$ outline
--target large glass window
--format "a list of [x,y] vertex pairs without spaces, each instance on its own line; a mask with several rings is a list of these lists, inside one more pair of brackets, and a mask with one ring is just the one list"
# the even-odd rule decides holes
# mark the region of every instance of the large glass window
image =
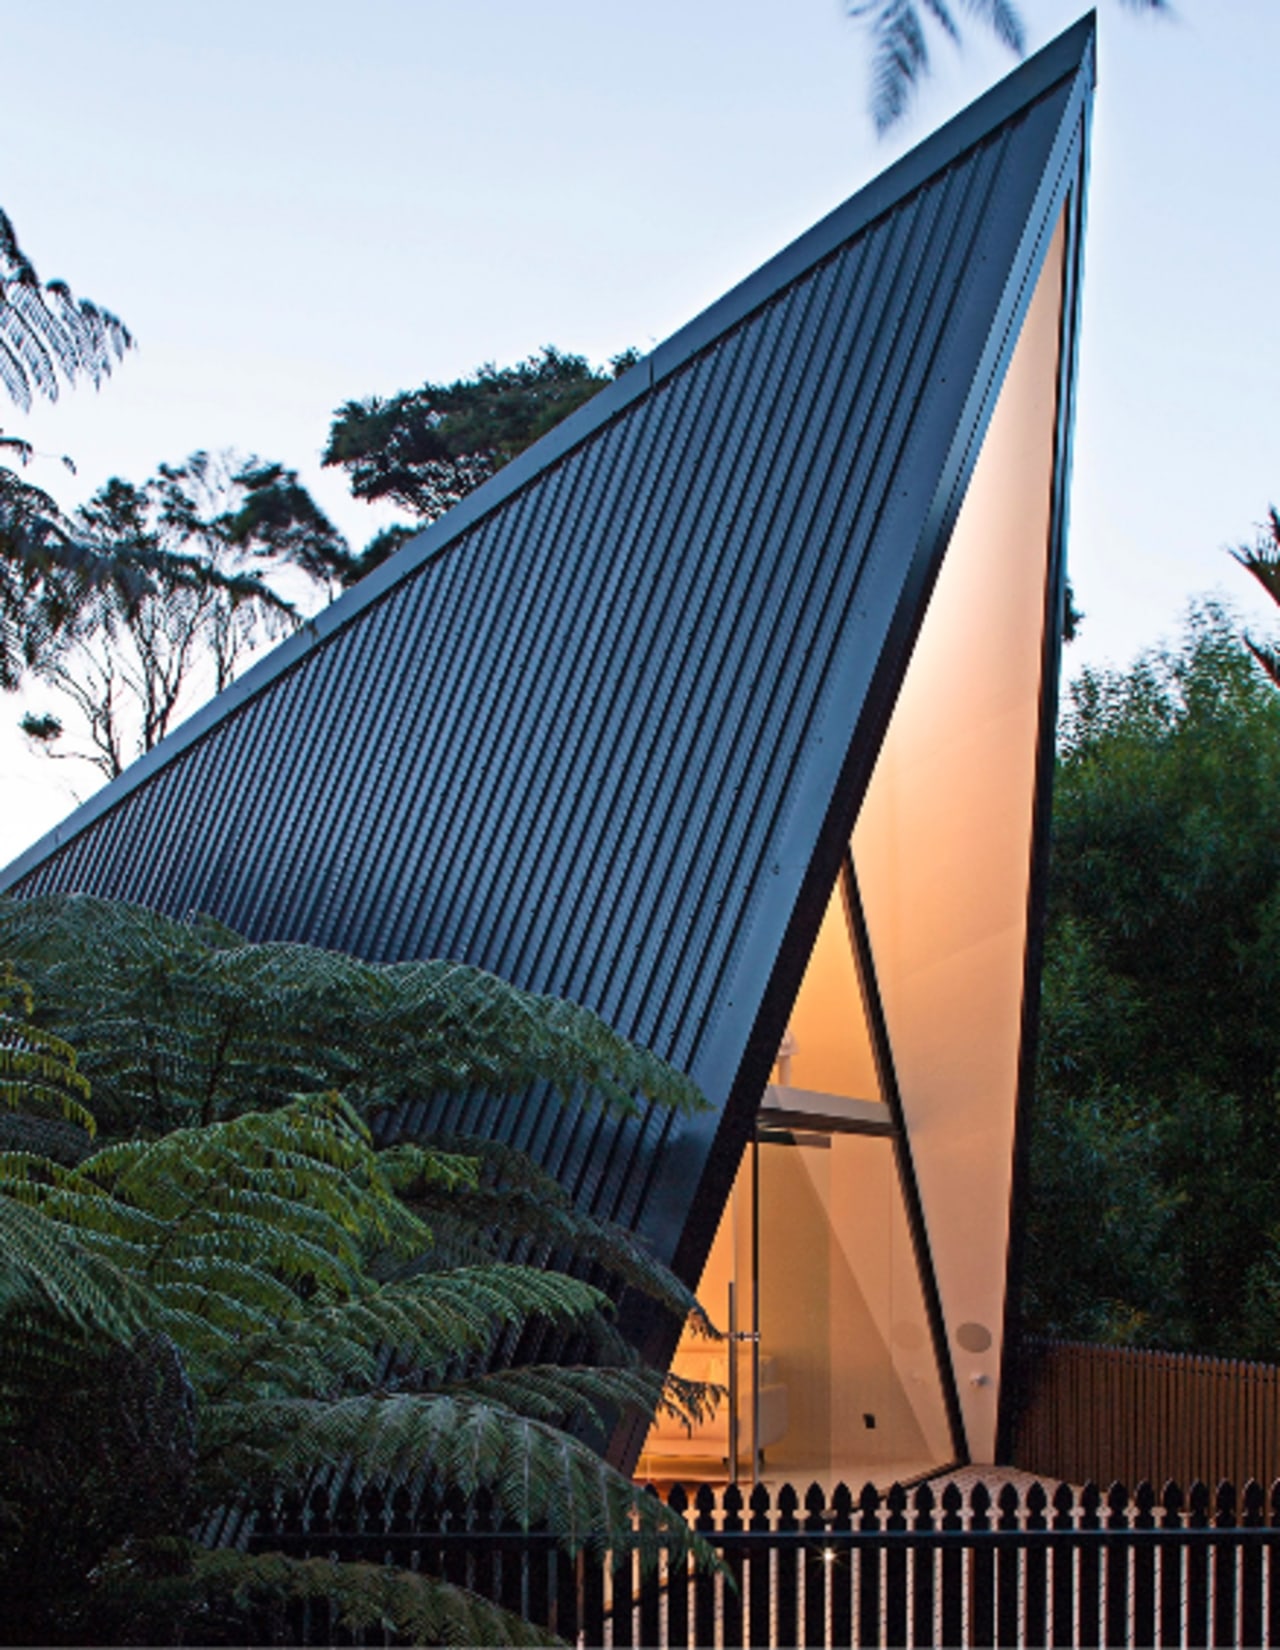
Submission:
[[[753,1428],[763,1451],[766,1477],[891,1482],[949,1464],[958,1445],[980,1462],[994,1457],[1008,1239],[1009,1192],[1021,1040],[1036,768],[1043,710],[1042,681],[1066,229],[1057,226],[933,591],[850,843],[850,861],[828,904],[759,1113],[759,1120],[699,1290],[711,1315],[727,1327],[731,1288],[740,1340],[732,1345],[682,1340],[676,1368],[736,1389],[739,1475],[750,1471]],[[725,1405],[715,1419],[691,1433],[665,1422],[651,1434],[640,1470],[665,1477],[728,1473],[733,1433]],[[953,1439],[944,1393],[952,1389],[964,1434]]]

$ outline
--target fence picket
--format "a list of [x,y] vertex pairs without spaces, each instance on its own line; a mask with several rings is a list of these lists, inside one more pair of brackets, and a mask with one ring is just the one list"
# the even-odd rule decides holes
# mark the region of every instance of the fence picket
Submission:
[[[1105,1548],[1105,1595],[1104,1612],[1105,1628],[1104,1641],[1108,1646],[1123,1645],[1128,1642],[1128,1622],[1130,1597],[1129,1572],[1131,1549],[1129,1544],[1116,1540]],[[1107,1509],[1106,1528],[1113,1531],[1126,1531],[1129,1527],[1128,1508],[1130,1495],[1123,1484],[1113,1482],[1106,1496]]]
[[853,1497],[847,1484],[840,1482],[833,1493],[830,1533],[837,1546],[837,1556],[831,1567],[830,1590],[831,1631],[833,1645],[838,1647],[853,1644],[853,1574],[854,1554],[851,1546],[838,1546],[838,1538],[853,1531]]
[[[918,1649],[935,1644],[934,1620],[936,1591],[934,1547],[926,1541],[912,1549],[912,1644]],[[926,1483],[919,1486],[913,1498],[914,1530],[923,1534],[935,1529],[933,1513],[936,1502],[930,1486]]]
[[[1102,1643],[1100,1616],[1101,1595],[1100,1578],[1100,1555],[1096,1544],[1088,1543],[1079,1545],[1077,1557],[1078,1621],[1078,1644],[1091,1650]],[[1098,1514],[1101,1501],[1101,1492],[1096,1484],[1089,1482],[1084,1485],[1080,1497],[1080,1515],[1076,1527],[1083,1531],[1096,1531],[1101,1527]]]
[[[798,1597],[798,1555],[794,1544],[780,1544],[775,1561],[776,1641],[781,1645],[795,1646],[800,1643]],[[777,1532],[789,1534],[798,1530],[797,1512],[799,1503],[797,1494],[791,1484],[784,1484],[777,1495]]]
[[[1049,1641],[1048,1627],[1047,1554],[1045,1546],[1036,1544],[1026,1550],[1024,1565],[1025,1583],[1025,1642],[1029,1645],[1046,1645]],[[1045,1513],[1049,1500],[1042,1484],[1036,1482],[1031,1485],[1026,1494],[1025,1528],[1033,1533],[1048,1529]]]
[[[1187,1620],[1186,1643],[1197,1650],[1209,1644],[1209,1551],[1199,1544],[1187,1548],[1187,1595],[1186,1612]],[[1209,1492],[1205,1484],[1197,1480],[1191,1486],[1188,1498],[1189,1508],[1186,1522],[1189,1528],[1204,1529],[1209,1525]]]
[[[689,1605],[690,1573],[688,1561],[677,1556],[668,1559],[667,1586],[667,1641],[672,1650],[686,1650],[690,1643],[690,1614]],[[675,1484],[668,1495],[668,1507],[682,1517],[687,1516],[688,1498],[683,1486]]]
[[[1215,1646],[1231,1646],[1239,1643],[1236,1625],[1238,1590],[1236,1558],[1239,1549],[1235,1542],[1225,1540],[1214,1545],[1212,1590],[1213,1612],[1213,1642]],[[1229,1530],[1236,1528],[1235,1492],[1232,1486],[1224,1482],[1218,1487],[1214,1528]]]
[[[1139,1646],[1154,1645],[1156,1641],[1155,1549],[1153,1544],[1140,1544],[1135,1546],[1133,1558],[1133,1643]],[[1133,1529],[1145,1531],[1155,1528],[1153,1510],[1157,1500],[1151,1483],[1144,1479],[1135,1489]]]
[[[1001,1646],[1017,1646],[1019,1642],[1018,1626],[1019,1554],[1014,1547],[1001,1547],[996,1554],[997,1572],[996,1605],[996,1642]],[[1000,1489],[997,1499],[999,1510],[997,1525],[1000,1530],[1016,1531],[1019,1527],[1019,1497],[1017,1489],[1009,1482]]]
[[[958,1542],[950,1542],[941,1548],[941,1644],[958,1645],[963,1643],[964,1600],[963,1571],[964,1553]],[[963,1501],[961,1492],[954,1483],[948,1483],[943,1491],[941,1528],[944,1532],[961,1531],[963,1527],[961,1512]]]
[[[877,1543],[860,1545],[858,1553],[857,1600],[858,1645],[877,1646],[881,1644],[882,1590],[882,1553]],[[863,1532],[877,1532],[880,1528],[879,1512],[880,1496],[874,1485],[868,1483],[863,1487],[858,1500],[859,1514],[857,1527]]]
[[[1171,1481],[1158,1501],[1150,1483],[1113,1484],[1104,1499],[1092,1483],[1078,1493],[1059,1483],[1050,1503],[1044,1488],[978,1483],[966,1499],[956,1483],[880,1492],[868,1484],[855,1501],[847,1487],[807,1489],[802,1513],[794,1487],[784,1485],[773,1504],[767,1489],[698,1489],[692,1510],[686,1492],[673,1488],[667,1501],[723,1557],[724,1575],[696,1569],[663,1549],[656,1564],[641,1563],[638,1539],[628,1538],[611,1554],[592,1549],[570,1557],[549,1530],[526,1531],[499,1521],[492,1496],[413,1496],[406,1490],[328,1488],[263,1502],[248,1538],[251,1551],[392,1564],[461,1582],[581,1646],[702,1646],[736,1650],[745,1645],[906,1646],[1270,1645],[1280,1650],[1280,1481],[1268,1495],[1252,1480],[1240,1492],[1224,1482],[1213,1497],[1200,1480],[1185,1492]],[[326,1600],[259,1611],[254,1631],[274,1643],[283,1630],[298,1644],[364,1643],[363,1631],[344,1627]]]
[[[739,1644],[743,1642],[744,1576],[744,1558],[741,1548],[732,1548],[724,1555],[729,1578],[723,1585],[723,1635],[725,1644]],[[743,1530],[743,1497],[737,1484],[729,1484],[724,1492],[722,1528],[726,1534],[735,1534]],[[651,1644],[653,1640],[645,1639],[644,1644]]]
[[[1183,1550],[1178,1543],[1166,1542],[1160,1549],[1160,1634],[1159,1643],[1161,1647],[1177,1646],[1182,1643],[1183,1598],[1182,1560]],[[1162,1497],[1162,1529],[1182,1529],[1182,1492],[1175,1483],[1166,1483]]]
[[[694,1580],[694,1644],[701,1647],[710,1647],[716,1644],[715,1624],[716,1608],[716,1577],[704,1570],[696,1573]],[[695,1500],[697,1515],[694,1528],[710,1542],[715,1532],[715,1499],[712,1489],[704,1484],[696,1491]]]
[[804,1566],[803,1644],[823,1650],[826,1640],[827,1578],[829,1569],[828,1556],[833,1551],[825,1544],[826,1524],[826,1495],[818,1483],[812,1483],[805,1495],[806,1516],[803,1527],[812,1540],[805,1547]]
[[772,1555],[768,1545],[768,1537],[771,1530],[770,1515],[771,1502],[768,1490],[760,1483],[753,1488],[750,1498],[751,1517],[749,1523],[750,1531],[762,1539],[752,1551],[749,1560],[749,1644],[754,1647],[769,1646],[773,1641],[771,1635],[772,1575]]
[[1068,1484],[1058,1484],[1053,1497],[1054,1513],[1052,1529],[1059,1534],[1053,1549],[1052,1590],[1052,1645],[1056,1647],[1074,1646],[1075,1598],[1075,1545],[1070,1536],[1075,1527],[1073,1516],[1074,1497]]
[[[970,1555],[970,1588],[971,1644],[978,1647],[994,1646],[995,1639],[994,1550],[985,1545],[975,1545]],[[991,1529],[989,1515],[991,1496],[984,1483],[979,1480],[970,1493],[970,1530],[982,1532]]]
[[[1251,1543],[1241,1549],[1240,1589],[1241,1643],[1247,1645],[1261,1645],[1263,1638],[1263,1570],[1262,1547]],[[1243,1528],[1256,1529],[1265,1523],[1265,1494],[1258,1481],[1251,1479],[1246,1484],[1243,1491],[1241,1523]]]

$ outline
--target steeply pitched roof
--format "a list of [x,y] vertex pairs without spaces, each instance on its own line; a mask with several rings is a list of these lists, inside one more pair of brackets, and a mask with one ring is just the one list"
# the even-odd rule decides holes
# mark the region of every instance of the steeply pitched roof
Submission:
[[670,1256],[736,1087],[765,1073],[875,754],[876,745],[1064,198],[1082,173],[1092,66],[1092,19],[1075,27],[674,337],[349,593],[10,867],[0,885],[20,894],[76,888],[177,912],[205,909],[251,937],[297,938],[383,960],[431,954],[464,957],[529,987],[575,997],[692,1073],[713,1101],[713,1114],[678,1125],[665,1116],[621,1128],[525,1097],[509,1101],[482,1126],[536,1153],[593,1209],[645,1229]]

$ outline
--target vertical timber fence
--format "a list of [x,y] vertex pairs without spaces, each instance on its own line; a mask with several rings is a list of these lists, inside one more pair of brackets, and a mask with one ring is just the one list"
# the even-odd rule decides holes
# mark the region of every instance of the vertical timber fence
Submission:
[[1164,1481],[1244,1484],[1251,1477],[1268,1484],[1280,1475],[1280,1366],[1165,1352],[1030,1339],[1022,1347],[1017,1372],[1018,1411],[1013,1434],[1012,1461],[1026,1470],[1071,1483]]
[[[668,1498],[718,1557],[718,1569],[663,1551],[647,1565],[636,1551],[564,1553],[550,1534],[501,1527],[487,1496],[416,1499],[407,1492],[345,1494],[331,1510],[324,1492],[261,1510],[250,1549],[339,1561],[356,1559],[428,1572],[483,1593],[573,1645],[592,1646],[1017,1646],[1280,1645],[1280,1483],[1268,1494],[1258,1486],[1155,1490],[1031,1485],[1023,1495],[1010,1483],[993,1494],[979,1481],[966,1498],[955,1484],[888,1491],[808,1488],[808,1492],[698,1488],[691,1501],[678,1485]],[[381,1631],[356,1635],[313,1603],[264,1629],[257,1641],[316,1644],[391,1643]]]

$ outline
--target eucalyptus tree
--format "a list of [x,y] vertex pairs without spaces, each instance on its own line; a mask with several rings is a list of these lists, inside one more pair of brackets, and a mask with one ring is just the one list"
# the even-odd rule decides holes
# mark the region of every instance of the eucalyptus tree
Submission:
[[225,690],[253,649],[296,626],[316,584],[326,597],[351,559],[344,540],[288,469],[253,458],[197,452],[180,465],[164,465],[142,486],[113,478],[71,517],[70,538],[104,563],[128,571],[83,591],[76,605],[48,635],[30,665],[31,674],[52,696],[47,708],[28,711],[20,724],[35,746],[54,758],[88,761],[110,779],[163,738],[178,717],[212,692]]

